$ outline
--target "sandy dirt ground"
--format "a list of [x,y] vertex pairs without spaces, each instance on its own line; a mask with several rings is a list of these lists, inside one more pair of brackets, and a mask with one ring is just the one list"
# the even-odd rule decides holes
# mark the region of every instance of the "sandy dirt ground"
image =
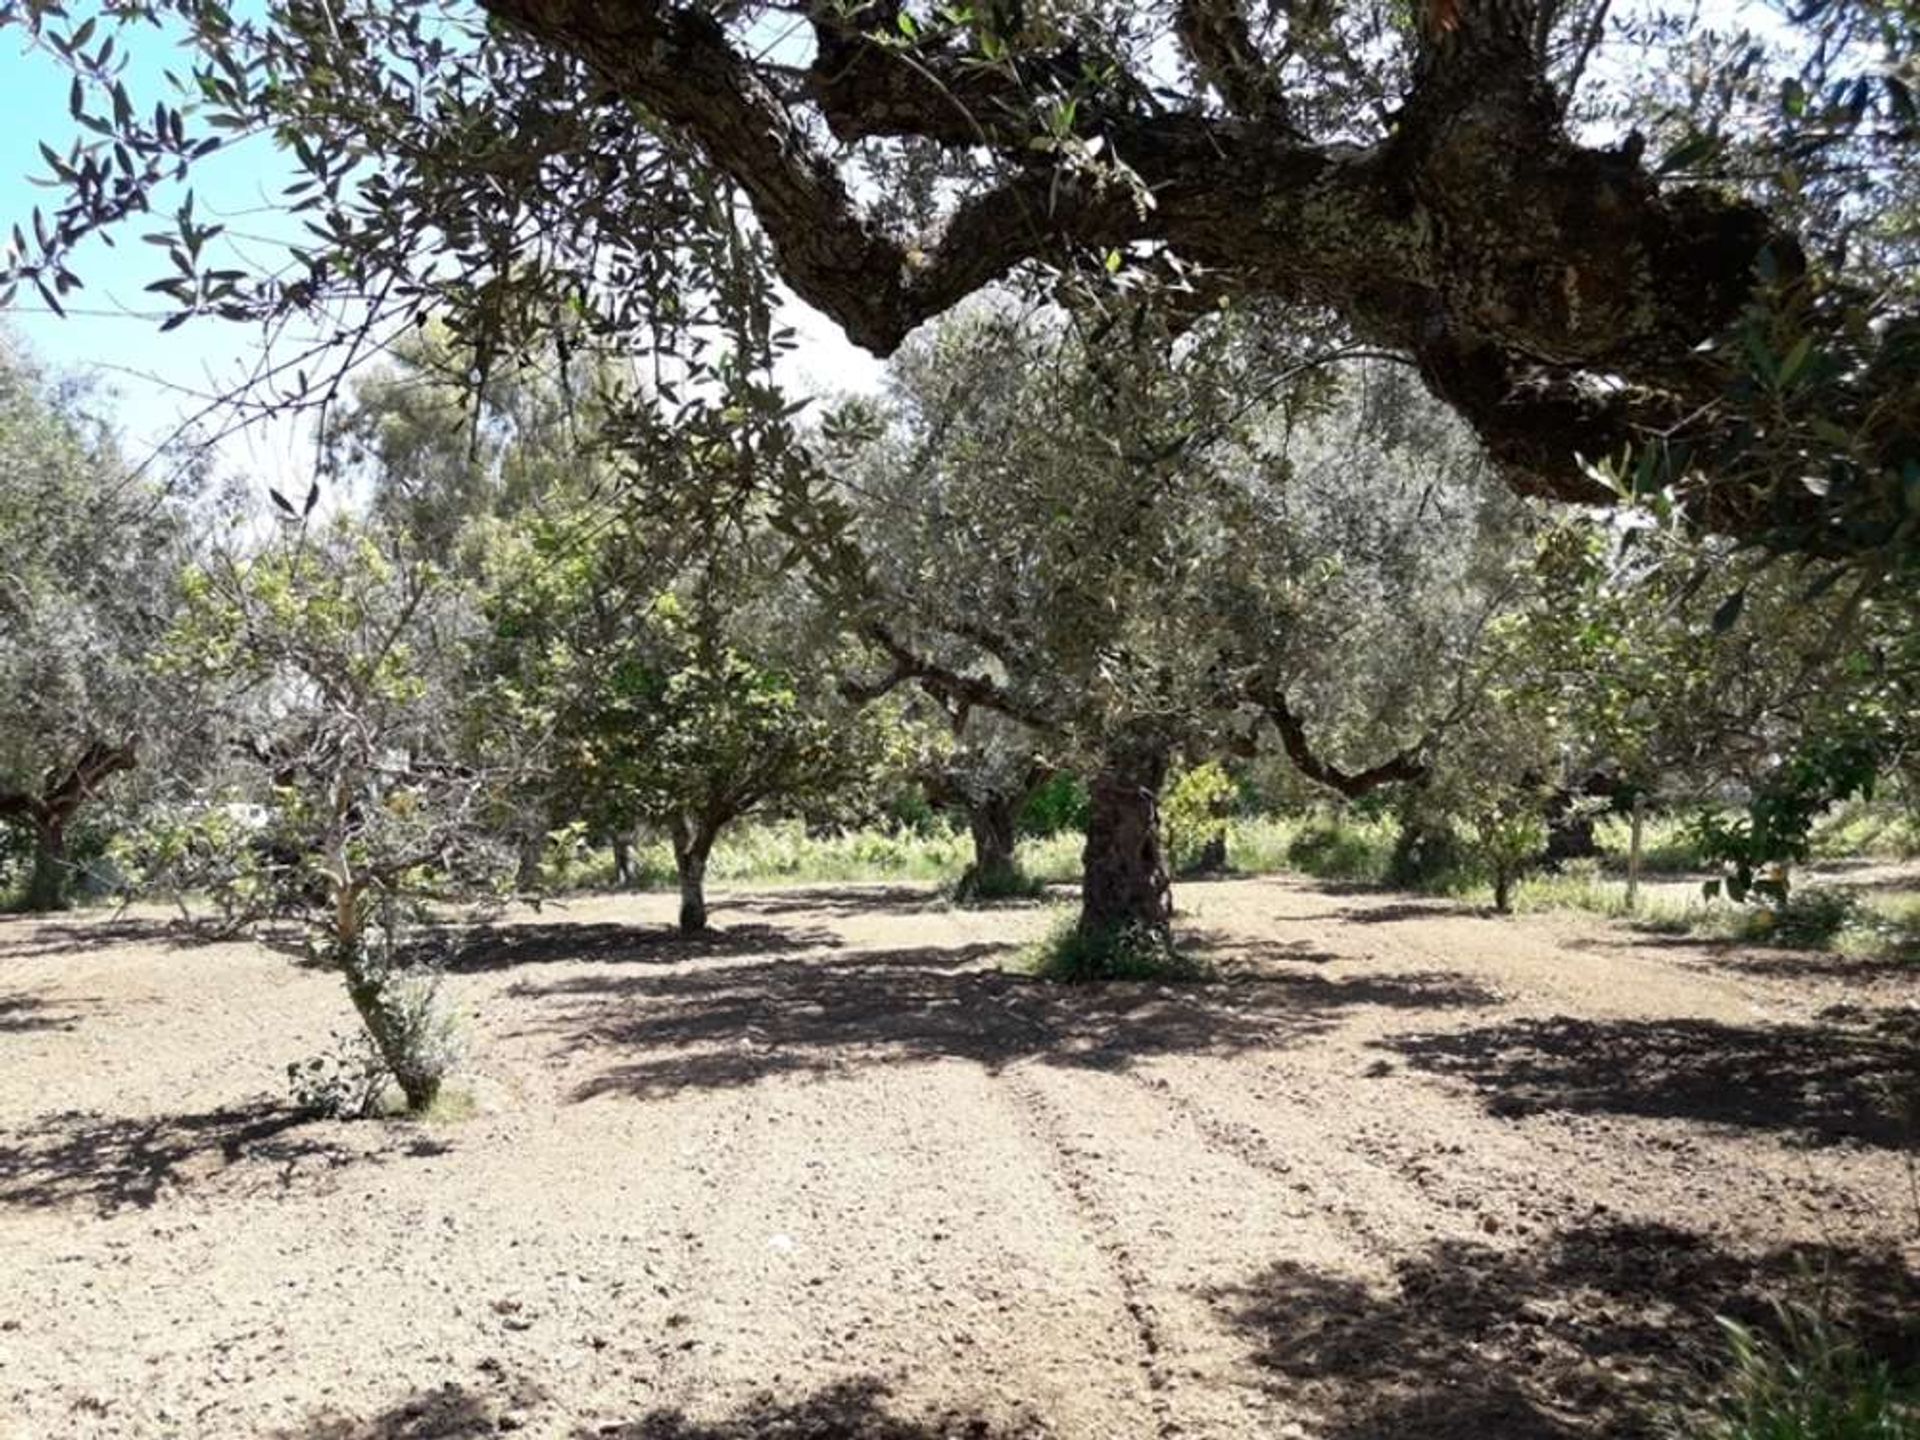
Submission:
[[252,944],[186,944],[159,914],[0,920],[0,1436],[538,1437],[709,1440],[743,1437],[1323,1437],[1574,1437],[1643,1435],[1718,1349],[1714,1313],[1761,1318],[1768,1295],[1818,1289],[1877,1345],[1913,1346],[1920,1247],[1912,1126],[1894,1097],[1920,1083],[1920,981],[1910,969],[1662,940],[1575,916],[1494,919],[1435,901],[1263,879],[1181,887],[1184,928],[1222,964],[1216,984],[1061,990],[997,969],[1052,919],[1045,911],[955,912],[913,887],[838,887],[718,897],[715,935],[693,943],[670,934],[671,897],[592,898],[512,919],[464,949],[448,981],[469,1035],[471,1115],[430,1124],[301,1122],[287,1111],[284,1069],[351,1022],[339,981]]

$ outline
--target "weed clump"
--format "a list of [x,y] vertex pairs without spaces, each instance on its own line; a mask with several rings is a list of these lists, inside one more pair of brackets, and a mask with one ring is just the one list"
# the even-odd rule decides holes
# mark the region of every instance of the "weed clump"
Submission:
[[970,866],[950,890],[949,897],[954,904],[965,907],[985,907],[999,904],[1036,900],[1044,894],[1047,881],[1029,873],[1017,864],[985,867]]
[[1073,916],[1066,916],[1023,955],[1024,968],[1036,978],[1070,984],[1122,981],[1192,982],[1211,978],[1213,970],[1207,962],[1178,948],[1168,931],[1138,924],[1109,930],[1084,929]]
[[1706,1417],[1675,1422],[1672,1433],[1687,1440],[1913,1440],[1920,1435],[1920,1385],[1869,1354],[1828,1318],[1805,1306],[1777,1305],[1778,1337],[1729,1319],[1719,1319],[1728,1340],[1730,1361],[1721,1392]]

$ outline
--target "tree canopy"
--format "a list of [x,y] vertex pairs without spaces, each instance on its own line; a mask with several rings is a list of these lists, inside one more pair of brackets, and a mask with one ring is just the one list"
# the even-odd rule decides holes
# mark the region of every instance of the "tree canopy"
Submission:
[[[171,269],[157,284],[180,312],[308,324],[313,340],[271,370],[269,394],[330,394],[338,372],[395,331],[439,311],[473,341],[483,369],[558,316],[682,355],[735,405],[775,333],[772,275],[878,354],[968,296],[1007,280],[1157,288],[1170,308],[1198,317],[1225,301],[1276,303],[1412,360],[1430,387],[1464,416],[1516,488],[1571,501],[1670,493],[1705,525],[1824,555],[1906,555],[1920,514],[1920,330],[1914,315],[1914,31],[1904,6],[1884,0],[1819,0],[1753,31],[1717,29],[1702,13],[1598,0],[1433,0],[1417,5],[1240,3],[731,4],[549,0],[322,5],[285,0],[253,13],[210,0],[99,7],[24,0],[6,7],[73,76],[72,115],[92,138],[46,155],[56,201],[17,233],[7,277],[58,298],[81,282],[73,252],[85,237],[172,202],[168,185],[215,148],[263,136],[287,153],[298,230],[279,263],[236,264],[186,198],[156,237]],[[178,92],[150,106],[121,78],[121,25],[160,26],[187,47]],[[741,345],[729,360],[701,349],[721,314]]]

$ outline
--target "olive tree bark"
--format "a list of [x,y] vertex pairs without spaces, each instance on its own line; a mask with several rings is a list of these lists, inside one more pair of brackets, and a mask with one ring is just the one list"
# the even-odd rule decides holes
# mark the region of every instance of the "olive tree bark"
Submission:
[[970,799],[967,815],[973,847],[973,861],[955,888],[959,897],[1005,895],[1018,883],[1018,870],[1015,860],[1017,812],[1021,797],[1003,792]]
[[1090,939],[1106,939],[1130,931],[1165,936],[1171,922],[1171,892],[1161,834],[1158,798],[1168,770],[1170,749],[1164,739],[1124,736],[1109,746],[1089,786],[1089,813],[1083,861],[1082,904],[1078,930]]
[[34,823],[32,866],[24,899],[25,909],[37,913],[65,909],[68,903],[71,868],[66,857],[65,816],[49,816]]
[[680,891],[678,926],[683,934],[701,934],[708,928],[708,912],[704,894],[704,882],[709,855],[720,826],[707,820],[690,821],[677,815],[669,826]]
[[633,888],[637,883],[637,872],[634,859],[634,835],[627,831],[615,831],[610,838],[614,865],[614,881],[617,888]]

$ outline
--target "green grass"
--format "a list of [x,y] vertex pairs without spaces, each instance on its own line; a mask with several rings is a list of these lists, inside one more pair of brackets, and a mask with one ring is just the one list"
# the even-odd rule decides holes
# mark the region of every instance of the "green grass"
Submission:
[[1816,859],[1859,859],[1898,861],[1920,858],[1920,818],[1907,809],[1855,801],[1841,805],[1817,824],[1813,834],[1813,851]]
[[1085,841],[1084,834],[1076,830],[1061,830],[1047,837],[1023,839],[1016,845],[1016,862],[1023,872],[1045,883],[1076,884],[1081,879],[1082,857]]
[[[1842,860],[1901,861],[1920,858],[1920,820],[1900,806],[1855,801],[1842,804],[1816,823],[1811,837],[1814,860]],[[1691,815],[1664,814],[1649,816],[1643,826],[1642,855],[1643,874],[1676,874],[1698,872],[1712,867],[1698,846]],[[1595,839],[1604,864],[1611,870],[1625,871],[1630,847],[1631,823],[1628,817],[1608,814],[1595,821]]]
[[1214,971],[1207,962],[1180,949],[1168,934],[1145,929],[1127,929],[1092,936],[1079,929],[1074,911],[1064,911],[1043,938],[1023,950],[1014,966],[1040,979],[1069,984],[1127,981],[1193,982],[1210,978]]
[[[1642,835],[1642,872],[1654,874],[1677,874],[1697,872],[1710,866],[1694,835],[1692,816],[1670,815],[1654,815],[1644,818]],[[1608,814],[1595,820],[1594,838],[1603,862],[1608,868],[1624,872],[1628,865],[1631,846],[1631,817]]]
[[[798,820],[735,826],[721,835],[708,862],[708,883],[795,884],[803,883],[912,881],[952,883],[971,861],[971,839],[944,827],[925,832],[866,830],[823,836],[809,835]],[[634,855],[638,889],[672,889],[677,883],[670,846],[663,840],[637,846]],[[595,849],[558,879],[563,889],[606,889],[614,886],[612,854]]]
[[[1792,949],[1824,951],[1860,959],[1920,963],[1920,892],[1865,892],[1832,886],[1810,885],[1793,891],[1786,906],[1776,910],[1701,898],[1682,900],[1644,890],[1636,909],[1627,908],[1625,882],[1579,873],[1531,876],[1517,886],[1513,902],[1516,913],[1573,910],[1630,922],[1641,929]],[[1487,898],[1468,891],[1467,899]]]
[[1722,1318],[1730,1358],[1720,1392],[1701,1416],[1677,1419],[1671,1430],[1685,1440],[1916,1440],[1920,1435],[1920,1386],[1863,1351],[1844,1331],[1812,1309],[1779,1305],[1777,1336]]

